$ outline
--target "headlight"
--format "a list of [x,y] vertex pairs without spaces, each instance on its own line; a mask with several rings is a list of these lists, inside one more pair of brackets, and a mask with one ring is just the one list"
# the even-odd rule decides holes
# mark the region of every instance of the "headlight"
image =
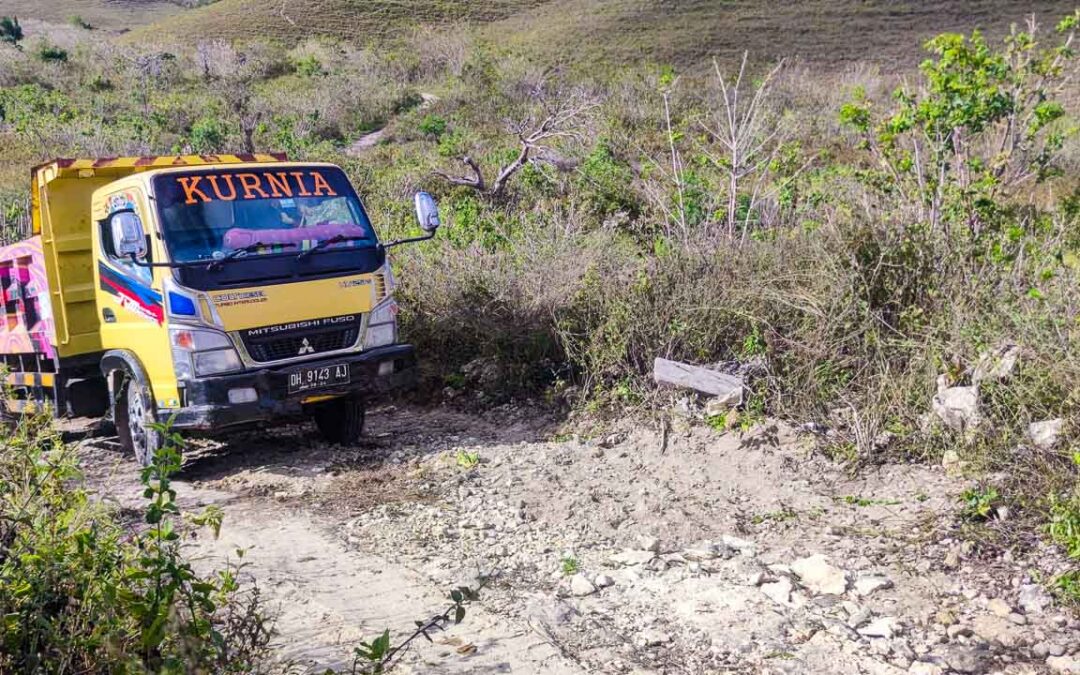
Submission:
[[369,325],[365,334],[364,349],[369,349],[383,346],[395,343],[396,339],[396,323],[387,323],[379,325]]
[[239,370],[243,367],[235,349],[225,349],[203,352],[195,352],[194,357],[194,367],[196,376],[211,375],[225,373]]
[[397,303],[392,298],[373,309],[368,316],[368,325],[370,326],[396,322],[396,316],[399,310]]
[[369,313],[364,342],[364,350],[379,347],[395,343],[397,338],[396,316],[398,312],[398,304],[391,298],[376,307]]
[[170,333],[173,348],[194,352],[228,348],[232,348],[232,343],[225,334],[217,331],[181,328],[171,328]]
[[169,328],[176,379],[190,379],[194,376],[202,376],[226,373],[242,369],[242,364],[228,337],[219,331],[182,328]]

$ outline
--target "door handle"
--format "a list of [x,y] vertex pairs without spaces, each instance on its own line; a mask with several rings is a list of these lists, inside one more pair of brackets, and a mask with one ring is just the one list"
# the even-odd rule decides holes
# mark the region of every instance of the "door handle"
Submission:
[[104,308],[102,311],[102,315],[105,323],[116,323],[116,318],[115,314],[112,309],[108,308]]

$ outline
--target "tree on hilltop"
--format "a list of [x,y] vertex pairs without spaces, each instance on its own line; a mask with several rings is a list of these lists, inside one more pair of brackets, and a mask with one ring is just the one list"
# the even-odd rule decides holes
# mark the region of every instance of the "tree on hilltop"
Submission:
[[18,21],[17,17],[10,17],[4,16],[0,18],[0,43],[7,43],[17,46],[24,36],[23,31]]

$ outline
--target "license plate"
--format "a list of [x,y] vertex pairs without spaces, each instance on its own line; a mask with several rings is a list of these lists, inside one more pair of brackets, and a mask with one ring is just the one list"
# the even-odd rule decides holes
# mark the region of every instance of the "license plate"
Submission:
[[349,383],[351,378],[348,364],[337,364],[333,365],[301,369],[289,373],[288,393],[291,394],[326,388]]

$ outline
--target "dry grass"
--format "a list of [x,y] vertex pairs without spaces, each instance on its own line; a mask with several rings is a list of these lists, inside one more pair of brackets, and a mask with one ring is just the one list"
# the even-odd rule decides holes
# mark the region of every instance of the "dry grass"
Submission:
[[257,0],[220,0],[212,5],[173,16],[135,33],[135,39],[165,36],[188,42],[194,37],[250,38],[257,35],[294,40],[322,33],[364,43],[398,40],[417,25],[453,26],[456,31],[464,24],[475,26],[482,37],[543,59],[595,64],[598,59],[612,64],[642,60],[692,65],[713,54],[731,60],[747,49],[755,59],[795,57],[808,63],[835,66],[857,61],[891,65],[918,59],[920,42],[943,30],[965,31],[977,26],[998,35],[1033,12],[1046,21],[1054,20],[1075,8],[1073,0],[1039,0],[1023,4],[1002,0],[956,1],[822,0],[794,3],[768,3],[757,0],[737,0],[721,3],[710,0],[653,1],[649,0],[496,0],[480,3],[469,0],[396,0],[392,2],[363,3],[356,0],[286,0],[282,3]]
[[[31,19],[57,24],[66,24],[72,17],[77,16],[94,28],[115,31],[125,30],[167,19],[184,11],[182,6],[169,0],[51,0],[44,2],[33,0],[0,0],[0,16],[10,15],[17,16],[20,20]],[[29,38],[42,30],[32,22],[24,22],[24,28]]]

